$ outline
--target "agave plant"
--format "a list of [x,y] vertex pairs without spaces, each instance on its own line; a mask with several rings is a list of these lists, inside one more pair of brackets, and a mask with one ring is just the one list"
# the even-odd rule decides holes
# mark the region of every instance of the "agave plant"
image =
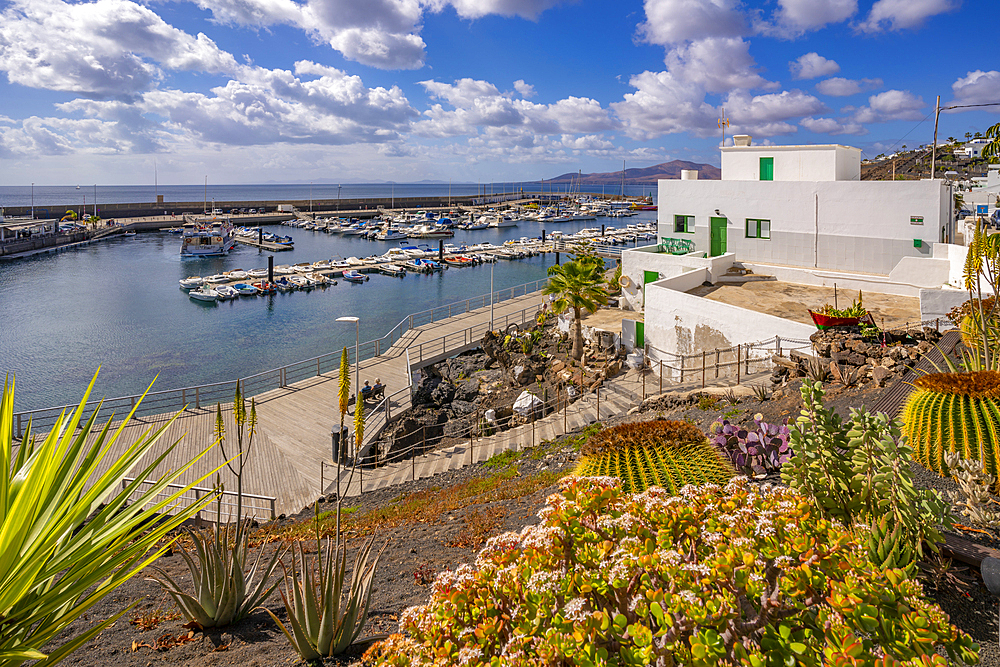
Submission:
[[282,564],[285,574],[285,586],[281,594],[288,616],[288,628],[271,610],[266,610],[280,627],[302,659],[308,661],[341,654],[359,637],[366,623],[375,570],[387,542],[369,563],[375,535],[358,551],[353,567],[349,588],[345,591],[347,547],[338,531],[335,545],[331,536],[327,538],[324,558],[323,541],[318,534],[316,538],[317,552],[315,561],[311,563],[307,560],[300,541],[293,553],[291,572]]
[[[69,415],[62,413],[46,436],[36,437],[29,428],[20,444],[15,444],[12,433],[14,381],[8,377],[0,403],[0,621],[0,665],[15,667],[30,659],[45,667],[59,662],[128,611],[128,607],[44,655],[41,650],[95,604],[161,556],[173,542],[167,535],[211,501],[210,496],[184,507],[183,496],[215,471],[173,492],[166,487],[186,472],[210,447],[185,464],[156,478],[150,477],[178,442],[151,458],[147,467],[133,470],[151,452],[173,420],[156,429],[148,429],[111,462],[108,453],[122,449],[119,443],[125,424],[130,421],[142,399],[113,431],[111,419],[101,427],[96,424],[99,408],[84,420],[88,398],[97,379],[95,374],[78,407]],[[177,513],[154,522],[149,519],[167,514],[169,510]],[[136,478],[122,488],[126,475]]]
[[622,479],[622,490],[633,493],[641,492],[652,486],[660,486],[675,494],[686,484],[723,483],[733,477],[735,471],[708,442],[705,436],[697,427],[682,421],[655,420],[646,422],[624,424],[604,430],[587,440],[576,474],[582,476],[610,476]]
[[260,605],[264,603],[278,585],[278,581],[267,585],[284,551],[276,548],[270,560],[261,568],[264,545],[260,546],[257,555],[248,571],[243,572],[247,562],[249,531],[244,527],[220,528],[221,516],[217,516],[216,528],[207,535],[188,530],[195,547],[196,561],[183,546],[181,552],[192,575],[193,594],[186,593],[168,574],[158,568],[153,569],[160,575],[149,579],[159,583],[174,600],[185,617],[198,623],[203,627],[221,627],[239,621]]

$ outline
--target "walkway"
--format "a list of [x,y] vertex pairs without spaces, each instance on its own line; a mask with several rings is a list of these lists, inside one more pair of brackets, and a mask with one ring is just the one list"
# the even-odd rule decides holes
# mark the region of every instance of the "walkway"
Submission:
[[[322,493],[322,481],[331,479],[329,467],[332,462],[331,433],[341,420],[337,404],[338,375],[336,363],[324,362],[334,369],[296,382],[287,382],[289,369],[279,369],[279,387],[254,396],[259,421],[244,481],[244,492],[277,498],[276,514],[297,513]],[[490,306],[486,306],[407,330],[385,351],[360,363],[361,380],[379,378],[388,386],[387,399],[366,417],[366,444],[372,440],[387,418],[410,407],[410,371],[473,348],[490,327]],[[125,428],[118,447],[108,457],[109,464],[124,447],[148,429],[167,425],[160,442],[139,465],[148,465],[174,443],[177,443],[159,469],[177,468],[213,443],[216,417],[215,403],[223,388],[208,399],[209,388],[202,388],[193,408],[189,407],[170,423],[171,414],[138,415]],[[511,324],[530,324],[542,303],[541,292],[537,291],[493,305],[493,328],[501,329]],[[226,423],[226,455],[235,456],[236,440],[231,408],[234,383],[222,383],[227,393],[219,400]],[[222,451],[216,448],[179,480],[185,483],[205,474],[224,462]],[[225,469],[219,474],[228,491],[236,490],[235,476]],[[269,518],[270,506],[253,511],[260,519]],[[184,398],[190,403],[196,391],[188,389]],[[345,425],[353,425],[352,413],[344,416]],[[313,372],[322,368],[320,357],[313,363]],[[246,387],[253,388],[254,378],[244,380]],[[212,486],[215,476],[200,485]],[[123,413],[120,407],[113,407],[119,418]],[[339,353],[327,356],[339,362]],[[157,397],[147,398],[155,404]]]

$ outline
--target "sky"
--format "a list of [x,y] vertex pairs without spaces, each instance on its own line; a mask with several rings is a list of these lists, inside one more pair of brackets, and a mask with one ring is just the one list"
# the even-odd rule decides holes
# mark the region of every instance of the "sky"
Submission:
[[[132,0],[0,0],[0,185],[124,184],[189,184],[212,183],[421,181],[490,182],[544,179],[572,171],[612,171],[680,159],[718,165],[723,108],[730,124],[726,134],[750,133],[755,144],[844,144],[859,147],[867,158],[932,141],[936,95],[944,106],[1000,102],[1000,62],[993,33],[999,0]],[[938,139],[980,132],[1000,121],[1000,106],[942,112]]]

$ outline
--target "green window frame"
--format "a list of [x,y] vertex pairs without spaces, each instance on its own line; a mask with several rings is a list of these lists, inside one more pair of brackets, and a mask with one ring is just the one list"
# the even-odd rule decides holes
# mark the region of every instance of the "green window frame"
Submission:
[[764,219],[748,219],[746,221],[745,234],[746,238],[754,238],[768,240],[770,239],[770,229],[771,225],[770,220]]
[[759,168],[760,166],[759,175],[761,181],[774,181],[774,157],[761,157],[759,161]]
[[683,215],[674,215],[674,233],[694,233],[695,221],[695,216]]

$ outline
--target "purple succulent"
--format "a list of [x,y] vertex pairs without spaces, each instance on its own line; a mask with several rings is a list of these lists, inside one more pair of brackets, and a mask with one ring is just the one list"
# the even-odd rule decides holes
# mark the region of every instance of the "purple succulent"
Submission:
[[740,471],[753,476],[764,475],[780,469],[794,454],[789,443],[789,428],[786,421],[781,424],[769,424],[763,420],[763,416],[758,413],[754,417],[753,426],[741,426],[733,424],[727,420],[718,420],[710,426],[709,438],[732,462]]

